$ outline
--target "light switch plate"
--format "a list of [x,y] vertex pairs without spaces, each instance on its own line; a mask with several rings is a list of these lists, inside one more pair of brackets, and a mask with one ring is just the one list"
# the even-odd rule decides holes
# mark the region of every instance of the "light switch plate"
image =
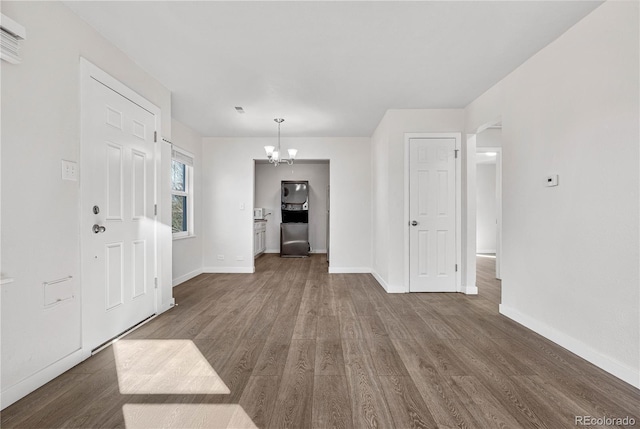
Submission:
[[72,161],[62,160],[62,180],[78,181],[78,167],[77,163]]

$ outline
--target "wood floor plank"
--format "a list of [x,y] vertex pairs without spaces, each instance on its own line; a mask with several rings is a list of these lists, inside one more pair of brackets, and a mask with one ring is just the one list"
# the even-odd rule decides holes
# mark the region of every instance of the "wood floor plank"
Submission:
[[[439,427],[479,428],[483,427],[474,414],[469,409],[469,402],[459,396],[450,385],[451,377],[447,370],[447,366],[443,366],[431,360],[423,347],[413,341],[400,340],[394,339],[393,341],[415,385]],[[445,371],[441,372],[442,367]]]
[[340,339],[317,339],[316,344],[315,369],[315,374],[324,376],[343,375],[345,373],[342,347]]
[[367,345],[370,351],[376,374],[379,376],[409,376],[403,362],[390,338],[385,336],[367,337],[366,340]]
[[273,413],[275,407],[280,381],[280,377],[274,376],[251,376],[248,381],[240,399],[239,403],[257,427],[262,428],[267,427]]
[[419,429],[436,428],[437,424],[422,399],[411,378],[407,376],[381,376],[380,379],[384,394],[388,404],[393,419],[395,423],[395,427],[411,429]]
[[536,410],[533,404],[524,395],[495,362],[485,356],[475,354],[462,340],[449,340],[448,342],[453,348],[463,359],[469,368],[469,372],[474,374],[487,386],[487,390],[500,402],[501,407],[505,408],[520,424],[523,427],[528,427],[541,428],[547,427],[539,416],[546,410]]
[[318,319],[318,312],[317,308],[320,300],[320,289],[318,283],[315,281],[311,280],[306,282],[303,296],[301,302],[293,333],[293,339],[315,339]]
[[340,339],[340,325],[338,317],[334,316],[319,316],[317,326],[317,339]]
[[351,402],[349,396],[346,379],[344,375],[341,376],[315,376],[314,383],[313,406],[311,429],[347,429],[352,428]]
[[256,363],[253,375],[266,376],[281,376],[283,373],[290,345],[290,341],[286,342],[270,341],[268,339]]
[[482,420],[483,427],[515,428],[521,427],[521,423],[513,417],[483,385],[475,376],[453,376],[452,379],[456,385],[466,393],[475,406],[470,407],[476,417]]
[[279,406],[275,409],[269,425],[270,428],[288,428],[297,429],[311,426],[312,414],[313,390],[315,359],[315,340],[292,340],[277,398]]
[[382,386],[375,373],[366,343],[362,340],[343,339],[342,343],[345,362],[346,375],[349,387],[349,392],[352,403],[353,428],[381,428],[394,427],[382,390]]
[[335,289],[335,285],[334,276],[323,276],[321,283],[320,300],[318,306],[318,316],[337,316],[336,304]]
[[257,361],[267,340],[261,339],[256,340],[242,340],[236,348],[220,371],[219,374],[231,392],[225,396],[223,402],[228,403],[238,403],[241,397],[247,383],[254,370]]

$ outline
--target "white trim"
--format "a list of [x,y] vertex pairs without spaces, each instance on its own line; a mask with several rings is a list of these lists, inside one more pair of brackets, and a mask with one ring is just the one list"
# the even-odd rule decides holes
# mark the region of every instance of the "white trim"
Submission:
[[[313,249],[308,253],[313,254],[323,254],[327,253],[326,249]],[[267,249],[261,253],[270,254],[279,254],[281,250],[277,249]]]
[[79,349],[33,374],[2,391],[0,408],[3,409],[14,403],[78,364],[90,356],[90,352],[86,353],[83,350]]
[[191,152],[187,151],[172,143],[172,158],[181,163],[189,166],[193,166],[195,161],[195,156]]
[[196,238],[198,236],[195,234],[190,235],[186,235],[176,236],[176,235],[172,233],[173,237],[172,238],[173,241],[185,240],[184,239]]
[[[462,268],[462,182],[461,175],[462,167],[461,160],[462,156],[461,145],[462,133],[445,133],[404,133],[404,223],[404,278],[403,285],[406,292],[410,292],[410,255],[409,228],[408,226],[410,219],[409,201],[410,197],[409,192],[410,174],[409,170],[410,154],[409,147],[410,139],[417,138],[430,138],[434,139],[443,138],[451,138],[455,139],[455,150],[459,153],[455,163],[456,167],[456,260],[458,267]],[[461,275],[462,269],[459,269],[456,273],[456,291],[462,292],[462,279]]]
[[372,270],[371,273],[372,275],[375,279],[383,288],[388,294],[390,289],[389,286],[383,278],[374,270]]
[[477,179],[476,149],[477,143],[477,136],[474,134],[467,134],[464,154],[465,164],[465,184],[464,203],[465,217],[464,230],[465,236],[464,243],[465,247],[463,269],[463,286],[467,285],[472,286],[476,285],[477,269],[476,263],[477,229],[477,193],[476,189]]
[[176,286],[189,280],[203,273],[203,269],[198,269],[191,272],[173,279],[172,283],[172,287],[176,287]]
[[462,292],[463,293],[467,295],[478,295],[478,290],[477,286],[473,285],[474,286],[465,285]]
[[255,267],[204,267],[201,273],[227,273],[231,274],[238,273],[242,273],[251,274],[255,272]]
[[344,274],[361,273],[368,274],[372,273],[372,272],[371,268],[367,267],[331,267],[330,265],[329,269],[329,273],[332,274]]
[[527,315],[520,312],[513,308],[500,304],[499,308],[499,312],[505,316],[561,346],[602,369],[635,387],[640,389],[640,371],[603,354],[585,343]]

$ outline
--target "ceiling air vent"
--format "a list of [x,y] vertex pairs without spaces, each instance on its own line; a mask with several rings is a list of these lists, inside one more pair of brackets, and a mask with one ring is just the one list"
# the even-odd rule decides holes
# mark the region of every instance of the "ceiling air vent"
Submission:
[[3,13],[0,18],[0,58],[11,63],[16,64],[21,62],[20,53],[20,41],[26,39],[26,31],[24,27],[6,16]]

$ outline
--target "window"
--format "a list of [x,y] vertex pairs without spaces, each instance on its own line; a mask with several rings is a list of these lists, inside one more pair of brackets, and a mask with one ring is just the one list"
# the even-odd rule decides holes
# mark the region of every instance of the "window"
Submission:
[[172,151],[171,182],[172,181],[171,195],[172,201],[172,230],[174,238],[185,237],[193,235],[193,155],[174,147]]

